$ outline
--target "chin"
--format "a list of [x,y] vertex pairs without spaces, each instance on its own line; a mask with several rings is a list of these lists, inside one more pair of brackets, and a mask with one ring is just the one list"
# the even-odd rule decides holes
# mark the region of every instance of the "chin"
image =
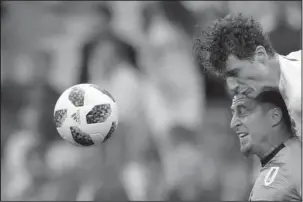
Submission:
[[248,157],[252,155],[253,154],[251,150],[250,149],[248,150],[242,150],[241,148],[241,152],[244,156]]
[[242,154],[247,157],[248,157],[253,154],[252,150],[252,146],[250,145],[244,145],[246,146],[241,146],[241,150],[240,148]]
[[250,135],[248,135],[248,136],[244,138],[240,138],[240,149],[241,153],[245,156],[250,156],[253,152],[253,147],[252,140]]

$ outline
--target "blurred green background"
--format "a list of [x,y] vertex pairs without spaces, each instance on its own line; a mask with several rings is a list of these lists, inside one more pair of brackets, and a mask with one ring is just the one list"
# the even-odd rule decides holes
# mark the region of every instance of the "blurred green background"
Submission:
[[[126,2],[62,1],[1,1],[1,200],[143,200],[247,200],[260,164],[256,158],[244,158],[239,151],[239,141],[229,128],[230,115],[229,108],[230,101],[225,93],[224,85],[208,75],[194,62],[192,52],[194,37],[206,23],[230,13],[242,12],[246,15],[251,15],[263,25],[278,53],[284,54],[301,49],[301,2],[276,1],[242,2],[191,1],[181,2],[150,2],[130,1]],[[99,147],[87,148],[78,148],[68,144],[60,138],[53,123],[53,109],[57,99],[64,90],[72,85],[87,82],[97,84],[106,89],[114,96],[120,109],[120,120],[118,128],[111,139],[105,144]]]

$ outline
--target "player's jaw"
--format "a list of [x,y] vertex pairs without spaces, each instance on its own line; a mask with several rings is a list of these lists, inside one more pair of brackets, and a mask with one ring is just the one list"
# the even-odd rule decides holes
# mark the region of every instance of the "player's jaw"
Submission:
[[240,150],[243,154],[243,155],[247,156],[252,153],[252,139],[249,133],[247,132],[238,132],[236,133],[239,139],[240,143]]

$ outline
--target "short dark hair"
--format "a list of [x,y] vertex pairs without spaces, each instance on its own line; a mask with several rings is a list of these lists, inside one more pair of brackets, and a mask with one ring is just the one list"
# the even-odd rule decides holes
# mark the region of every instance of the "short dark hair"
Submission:
[[251,17],[245,17],[240,13],[236,15],[228,15],[225,17],[217,20],[211,24],[205,27],[195,41],[194,46],[194,53],[199,64],[206,71],[214,74],[220,76],[224,75],[224,71],[226,68],[226,62],[230,54],[234,55],[239,59],[251,59],[253,58],[256,47],[260,45],[264,47],[269,55],[273,56],[275,52],[267,36],[263,31],[261,24],[256,21]]
[[269,103],[274,105],[279,108],[282,112],[282,116],[284,121],[284,123],[287,129],[290,133],[294,134],[294,130],[293,126],[294,126],[291,118],[289,114],[287,106],[280,92],[276,91],[265,91],[261,93],[255,98],[258,102],[263,103]]

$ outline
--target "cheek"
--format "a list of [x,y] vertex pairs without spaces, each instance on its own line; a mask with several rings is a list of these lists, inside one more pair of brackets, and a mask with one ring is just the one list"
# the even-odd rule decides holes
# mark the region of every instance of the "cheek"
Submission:
[[255,127],[256,124],[255,121],[254,115],[250,115],[250,116],[244,118],[243,121],[244,125],[248,128],[249,132],[253,131]]
[[251,122],[249,129],[250,137],[250,141],[252,145],[258,145],[262,142],[263,142],[265,137],[268,132],[268,125],[266,124],[266,120],[259,118],[258,120]]
[[248,79],[246,80],[260,81],[264,80],[269,73],[269,68],[268,68],[264,65],[261,63],[256,63],[251,66],[252,67],[246,68],[246,69],[245,75],[244,73],[243,78]]
[[259,72],[260,76],[263,76],[264,78],[264,75],[267,75],[271,73],[269,68],[265,65],[261,63],[257,63],[259,64],[256,64],[256,70],[259,70],[256,72]]
[[250,116],[246,117],[243,121],[243,122],[246,126],[248,128],[249,132],[252,136],[257,136],[263,132],[265,128],[264,125],[265,125],[265,121],[264,118],[260,117],[260,115],[258,114],[251,114]]
[[238,74],[238,76],[240,83],[246,83],[245,81],[249,80],[253,81],[257,81],[261,79],[266,72],[267,75],[267,68],[263,64],[255,62],[253,63],[251,63],[250,62],[244,65],[243,65]]
[[228,77],[226,80],[227,87],[230,88],[234,87],[234,86],[238,85],[238,78],[232,77]]

